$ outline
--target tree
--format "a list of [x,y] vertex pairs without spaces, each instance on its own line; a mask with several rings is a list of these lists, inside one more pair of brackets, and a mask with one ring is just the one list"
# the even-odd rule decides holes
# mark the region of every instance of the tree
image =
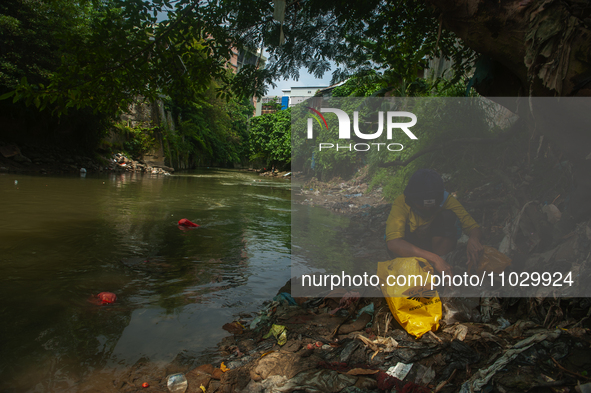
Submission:
[[[236,78],[227,78],[227,63],[236,44],[225,27],[224,16],[221,8],[214,3],[182,0],[173,3],[167,0],[158,0],[150,2],[113,0],[93,2],[93,7],[85,15],[86,28],[83,35],[76,29],[68,29],[60,38],[59,49],[52,48],[52,55],[60,53],[58,65],[45,74],[45,82],[23,78],[15,89],[2,97],[22,100],[41,109],[49,106],[56,114],[63,114],[73,107],[78,108],[89,107],[96,111],[113,113],[119,110],[124,110],[140,96],[152,101],[162,94],[190,99],[208,88],[212,80],[216,80],[220,86],[216,95],[228,98],[232,92],[240,96],[263,95],[265,87],[263,81],[268,79],[266,71],[246,66]],[[45,1],[30,3],[35,12],[41,14]],[[159,16],[166,15],[165,19],[159,21]]]
[[291,124],[291,110],[287,109],[270,114],[267,114],[252,118],[249,125],[249,131],[251,155],[251,160],[262,159],[265,165],[276,167],[283,167],[289,164],[291,160],[291,134],[290,130]]
[[[424,58],[434,57],[452,58],[456,75],[451,84],[470,75],[474,64],[476,68],[469,84],[485,97],[510,96],[591,96],[591,4],[576,0],[515,0],[496,2],[481,0],[438,0],[418,1],[372,0],[348,3],[332,0],[320,2],[304,1],[288,3],[283,24],[272,20],[267,2],[259,0],[259,23],[246,25],[245,20],[254,16],[241,12],[238,6],[233,14],[232,25],[246,39],[263,40],[271,54],[269,66],[274,72],[295,77],[301,65],[318,75],[327,70],[331,59],[341,67],[333,75],[333,83],[360,70],[380,69],[398,79],[411,81]],[[591,149],[590,121],[585,115],[584,105],[565,105],[552,111],[539,101],[517,105],[517,100],[503,100],[502,103],[528,121],[533,138],[541,134],[549,137],[573,163],[576,189],[573,195],[570,215],[582,219],[591,215],[587,202],[591,197],[591,160],[586,159]],[[565,121],[559,125],[549,116],[560,117]],[[280,46],[280,29],[286,38]]]
[[[43,1],[15,0],[7,0],[0,3],[0,96],[12,96],[20,81],[37,86],[46,86],[66,55],[77,47],[90,32],[89,20],[92,9],[86,1],[73,2],[65,0]],[[22,102],[0,101],[0,121],[3,125],[0,129],[0,137],[14,142],[23,143],[33,142],[40,143],[58,139],[63,147],[90,149],[94,148],[104,133],[108,124],[108,116],[103,113],[93,114],[91,110],[72,110],[67,118],[58,119],[38,110],[46,99],[36,94],[29,98],[29,103],[37,106],[37,108],[26,107]],[[63,138],[71,133],[77,138]]]

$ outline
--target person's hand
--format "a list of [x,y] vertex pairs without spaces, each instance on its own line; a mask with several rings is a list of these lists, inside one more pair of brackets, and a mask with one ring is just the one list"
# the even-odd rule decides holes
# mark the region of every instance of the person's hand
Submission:
[[440,273],[444,272],[452,273],[452,269],[450,265],[442,258],[441,257],[434,254],[434,255],[429,261],[435,270],[436,270]]
[[467,248],[468,266],[472,266],[476,267],[484,250],[484,249],[477,236],[471,236],[467,243]]

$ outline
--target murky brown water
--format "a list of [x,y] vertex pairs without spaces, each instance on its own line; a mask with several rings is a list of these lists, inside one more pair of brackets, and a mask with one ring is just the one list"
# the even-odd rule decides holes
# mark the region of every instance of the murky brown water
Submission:
[[[262,302],[271,298],[290,276],[290,183],[284,180],[264,179],[250,173],[226,170],[202,170],[168,177],[155,177],[129,174],[79,177],[56,177],[0,174],[0,390],[13,392],[110,391],[118,388],[113,383],[135,365],[147,364],[157,373],[163,373],[171,362],[189,365],[212,360],[217,342],[227,334],[220,327],[238,313],[258,310]],[[114,305],[98,306],[87,302],[89,296],[102,291],[116,292],[118,300]],[[182,217],[202,225],[197,230],[180,231],[176,224]]]

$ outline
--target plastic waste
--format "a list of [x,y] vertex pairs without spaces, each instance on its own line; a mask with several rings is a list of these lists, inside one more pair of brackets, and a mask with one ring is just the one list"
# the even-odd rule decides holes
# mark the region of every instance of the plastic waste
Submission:
[[[429,331],[436,331],[439,327],[439,322],[442,317],[442,305],[437,291],[430,290],[430,283],[424,286],[416,286],[417,281],[425,283],[434,271],[430,264],[423,258],[397,258],[390,261],[378,263],[377,275],[379,276],[383,294],[394,317],[401,326],[409,333],[418,338]],[[408,280],[402,285],[388,285],[388,279],[391,275],[397,277],[402,276],[409,277],[414,276],[423,278],[420,280]]]
[[272,301],[276,301],[280,303],[285,303],[288,305],[293,306],[297,305],[297,303],[290,294],[286,292],[282,292],[274,297]]
[[414,383],[421,385],[428,385],[435,378],[436,374],[434,370],[430,367],[426,367],[418,363],[414,365],[416,372],[415,379]]
[[499,326],[499,330],[502,330],[507,328],[512,325],[511,324],[508,320],[503,317],[500,317],[496,319]]
[[183,373],[179,373],[177,374],[173,374],[168,376],[167,389],[172,393],[184,393],[188,386],[188,382]]
[[109,304],[113,303],[117,300],[117,296],[113,293],[109,292],[102,292],[98,294],[97,293],[96,297],[101,303],[102,304]]
[[251,322],[249,326],[251,330],[255,329],[261,322],[267,322],[269,319],[270,318],[266,315],[259,315]]
[[479,262],[477,270],[477,274],[480,274],[484,272],[489,272],[500,273],[504,271],[507,267],[511,265],[512,260],[501,252],[492,247],[488,246],[483,246],[484,252]]
[[397,365],[389,368],[387,372],[386,371],[387,374],[400,380],[404,380],[410,371],[413,365],[411,362],[411,364],[397,363]]
[[527,350],[537,343],[548,339],[552,341],[556,339],[561,333],[560,329],[553,332],[545,332],[536,334],[516,343],[513,347],[509,349],[491,365],[486,368],[482,368],[473,374],[470,379],[463,383],[460,390],[460,393],[468,393],[482,390],[482,389],[498,371],[502,370],[505,366],[521,353]]
[[549,204],[542,207],[542,212],[546,214],[548,221],[552,224],[556,224],[561,218],[562,214],[558,208],[553,204]]
[[445,315],[444,320],[446,325],[450,326],[457,322],[473,322],[480,323],[482,320],[482,316],[479,310],[480,306],[480,299],[471,297],[451,297],[442,299],[443,306],[445,310]]
[[182,227],[198,227],[200,226],[196,224],[187,219],[183,218],[178,221],[178,225]]
[[284,345],[287,341],[287,331],[286,326],[273,324],[271,328],[268,333],[262,338],[266,339],[268,338],[272,335],[276,338],[278,343],[280,346]]
[[374,305],[375,304],[371,303],[370,304],[366,306],[359,310],[356,316],[355,320],[361,316],[361,314],[366,313],[373,316],[374,314]]

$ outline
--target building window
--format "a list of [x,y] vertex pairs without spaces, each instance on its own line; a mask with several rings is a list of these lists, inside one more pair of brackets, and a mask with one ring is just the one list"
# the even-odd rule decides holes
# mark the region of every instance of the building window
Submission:
[[308,91],[308,93],[311,93],[311,91]]

